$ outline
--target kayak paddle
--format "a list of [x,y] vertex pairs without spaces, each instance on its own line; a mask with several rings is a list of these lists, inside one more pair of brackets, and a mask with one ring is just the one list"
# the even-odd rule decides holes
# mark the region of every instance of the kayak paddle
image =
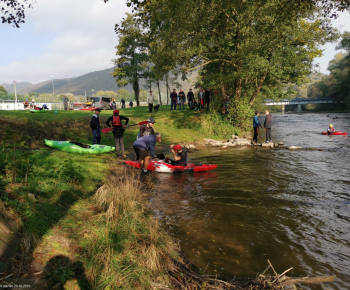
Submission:
[[[106,133],[111,131],[115,128],[104,128],[100,131],[102,131],[102,133]],[[133,124],[128,126],[130,126],[141,125],[146,124],[149,122],[147,121],[143,121],[137,124]]]

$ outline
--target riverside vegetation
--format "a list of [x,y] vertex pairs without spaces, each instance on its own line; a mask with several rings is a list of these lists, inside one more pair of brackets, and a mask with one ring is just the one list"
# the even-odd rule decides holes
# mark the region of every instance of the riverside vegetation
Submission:
[[[152,176],[146,180],[139,180],[138,171],[125,167],[114,153],[99,155],[83,155],[71,154],[46,148],[42,139],[73,140],[89,144],[91,139],[89,124],[91,112],[64,111],[57,112],[50,111],[46,114],[33,114],[21,111],[1,112],[0,119],[3,125],[0,129],[1,183],[1,233],[4,240],[1,250],[1,269],[2,283],[28,284],[40,289],[150,289],[259,289],[263,287],[276,288],[298,281],[292,280],[280,281],[277,274],[258,276],[256,280],[243,283],[221,281],[192,272],[183,258],[178,244],[169,237],[148,207],[148,199],[156,193],[156,181]],[[219,125],[220,114],[215,117],[184,111],[171,111],[165,106],[158,112],[151,115],[157,120],[156,127],[162,134],[163,143],[200,141],[204,137],[220,139],[240,130]],[[130,117],[130,124],[146,120],[148,116],[147,108],[138,107],[124,110],[120,114]],[[130,151],[138,129],[130,126],[126,131],[126,148]],[[102,144],[113,145],[114,139],[109,135],[102,137]],[[102,125],[111,113],[104,111],[100,115]],[[328,281],[333,278],[327,277],[316,282]]]

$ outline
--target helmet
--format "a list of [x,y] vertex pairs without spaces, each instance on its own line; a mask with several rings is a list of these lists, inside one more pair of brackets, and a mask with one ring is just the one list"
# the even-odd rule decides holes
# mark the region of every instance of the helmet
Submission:
[[32,98],[32,102],[35,102],[34,98],[33,100]]
[[331,125],[330,123],[329,127],[333,127],[332,123]]
[[177,145],[174,145],[173,149],[176,151],[178,151],[182,149],[182,146],[179,144],[175,144]]
[[119,110],[118,109],[114,109],[116,110],[113,110],[113,114],[119,114]]
[[154,119],[153,118],[149,118],[148,121],[150,123],[154,123],[152,124],[156,123]]

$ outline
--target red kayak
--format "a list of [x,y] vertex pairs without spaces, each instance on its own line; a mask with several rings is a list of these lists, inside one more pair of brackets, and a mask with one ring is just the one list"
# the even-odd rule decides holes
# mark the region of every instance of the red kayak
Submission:
[[[212,170],[218,167],[216,166],[218,165],[206,164],[187,164],[186,166],[182,166],[172,165],[167,163],[163,161],[150,161],[147,170],[152,171],[165,173],[184,172],[200,172]],[[126,163],[127,164],[133,167],[137,168],[141,168],[141,162],[139,161],[125,161]]]
[[78,110],[87,110],[92,111],[96,109],[96,107],[92,108],[83,108]]
[[323,135],[347,135],[347,132],[333,132],[335,133],[322,132]]

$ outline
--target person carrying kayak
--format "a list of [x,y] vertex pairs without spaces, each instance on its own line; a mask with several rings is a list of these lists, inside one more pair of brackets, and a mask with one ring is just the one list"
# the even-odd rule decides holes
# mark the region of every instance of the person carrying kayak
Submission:
[[99,120],[100,108],[96,108],[95,110],[95,114],[92,117],[90,123],[90,127],[92,131],[93,135],[93,144],[100,144],[101,137],[100,124]]
[[165,163],[166,162],[172,165],[186,166],[187,164],[187,152],[183,152],[182,150],[182,146],[180,144],[172,145],[174,144],[170,145],[171,151],[174,155],[174,160],[173,160],[169,158],[165,159]]
[[156,159],[155,152],[155,148],[156,142],[161,142],[161,135],[160,133],[156,133],[153,135],[145,136],[138,139],[133,143],[133,147],[136,154],[136,155],[141,157],[141,175],[144,175],[149,173],[147,170],[149,163],[151,157]]
[[[106,122],[106,125],[109,127],[113,127],[113,134],[115,139],[116,147],[116,151],[118,156],[126,157],[124,149],[124,145],[123,136],[124,131],[123,127],[127,127],[128,122],[129,118],[122,116],[119,115],[119,111],[120,110],[117,109],[113,110],[113,116],[109,117]],[[122,120],[125,120],[125,125],[123,126],[122,124]],[[111,125],[110,123],[112,123],[112,126]]]
[[259,119],[258,117],[260,113],[259,111],[255,111],[255,116],[253,118],[253,125],[254,133],[253,142],[258,143],[258,135],[259,127],[261,127],[261,124],[259,123]]
[[328,134],[334,133],[337,132],[334,128],[332,124],[330,124],[328,130],[327,129]]

